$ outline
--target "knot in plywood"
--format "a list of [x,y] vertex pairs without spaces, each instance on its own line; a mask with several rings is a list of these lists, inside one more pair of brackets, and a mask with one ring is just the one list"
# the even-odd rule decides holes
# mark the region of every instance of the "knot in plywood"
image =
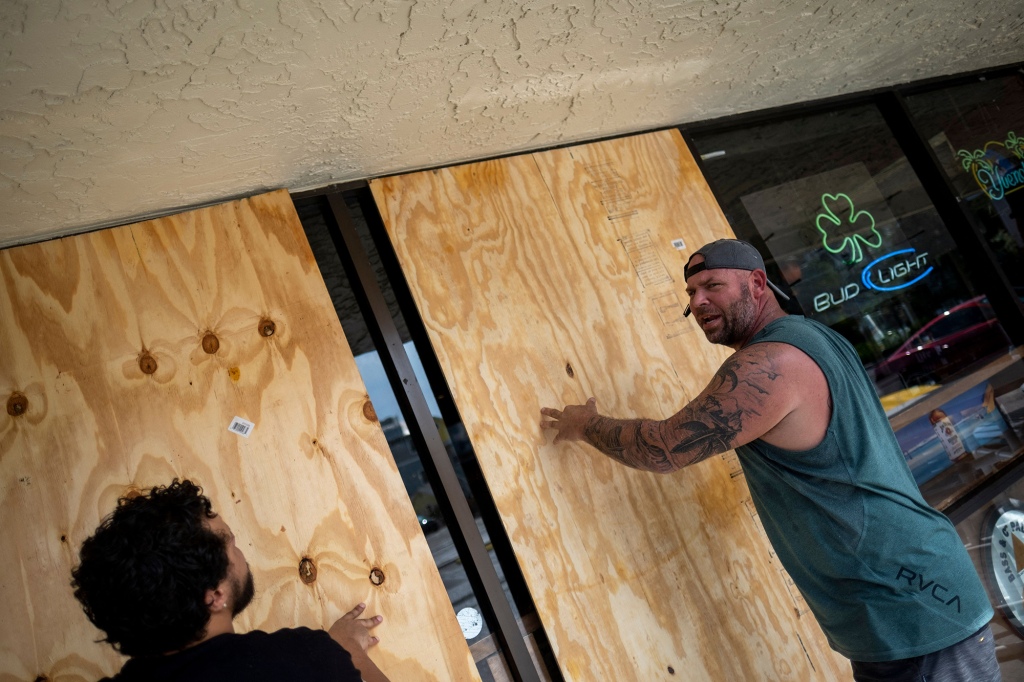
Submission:
[[309,585],[316,581],[317,575],[317,569],[315,564],[312,559],[305,557],[299,562],[298,570],[300,578],[304,584]]
[[157,371],[158,365],[156,359],[145,350],[139,358],[139,367],[142,372],[148,375],[152,375]]
[[370,582],[376,586],[382,585],[385,581],[386,577],[384,573],[380,568],[374,567],[371,571],[369,576]]
[[362,411],[363,415],[368,421],[373,422],[377,422],[378,420],[374,407],[370,399],[368,397],[363,404]]
[[201,343],[204,352],[210,355],[216,354],[219,349],[220,343],[218,337],[212,332],[207,332],[204,336]]
[[258,325],[258,330],[262,337],[269,337],[274,335],[276,331],[276,325],[271,319],[263,318]]
[[13,417],[22,416],[28,409],[28,400],[25,395],[19,392],[13,392],[8,399],[6,406],[8,414]]

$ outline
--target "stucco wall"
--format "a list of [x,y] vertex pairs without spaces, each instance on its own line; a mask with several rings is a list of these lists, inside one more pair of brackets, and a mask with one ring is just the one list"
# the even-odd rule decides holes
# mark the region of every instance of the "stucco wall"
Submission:
[[734,113],[928,77],[1024,60],[1024,4],[1021,0],[784,2],[769,0],[652,2],[608,0],[545,2],[402,0],[184,0],[0,0],[0,246],[58,235],[275,187],[297,189]]

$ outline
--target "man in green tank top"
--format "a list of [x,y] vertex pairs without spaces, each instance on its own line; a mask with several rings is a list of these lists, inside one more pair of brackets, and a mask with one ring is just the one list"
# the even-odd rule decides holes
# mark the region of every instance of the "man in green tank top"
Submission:
[[594,397],[584,404],[542,409],[542,426],[556,430],[554,441],[583,441],[626,466],[665,474],[735,448],[758,512],[776,552],[809,605],[833,648],[851,660],[856,681],[880,680],[989,682],[1001,680],[989,624],[993,611],[964,546],[949,520],[924,502],[857,353],[843,337],[822,324],[783,312],[775,296],[786,296],[767,279],[762,258],[754,247],[740,240],[720,240],[706,245],[691,256],[684,271],[690,302],[684,314],[692,314],[709,341],[735,350],[698,397],[667,419],[616,419],[598,414]]

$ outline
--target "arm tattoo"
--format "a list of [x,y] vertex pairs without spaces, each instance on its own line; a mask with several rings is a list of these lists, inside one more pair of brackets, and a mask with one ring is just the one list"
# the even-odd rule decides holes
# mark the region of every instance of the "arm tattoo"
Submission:
[[645,424],[652,425],[656,432],[657,424],[648,420],[622,420],[599,416],[590,420],[584,429],[584,434],[588,442],[603,453],[621,463],[636,469],[666,473],[675,469],[665,448],[657,443],[662,439],[655,434],[645,434]]
[[775,353],[770,349],[756,346],[729,358],[718,371],[705,391],[673,417],[663,421],[614,419],[601,416],[594,417],[584,428],[584,435],[589,443],[606,455],[632,468],[663,473],[667,473],[701,461],[734,448],[743,429],[745,416],[759,415],[762,407],[771,397],[773,383],[780,378]]
[[590,444],[605,453],[614,457],[613,453],[621,453],[626,447],[623,443],[622,435],[623,425],[620,420],[599,416],[589,420],[584,429],[584,434]]

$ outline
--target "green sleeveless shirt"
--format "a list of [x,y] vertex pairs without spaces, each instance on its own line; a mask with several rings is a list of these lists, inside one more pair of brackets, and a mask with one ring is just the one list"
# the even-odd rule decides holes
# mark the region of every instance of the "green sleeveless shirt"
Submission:
[[755,505],[775,551],[809,605],[834,650],[855,661],[874,662],[902,659],[931,653],[969,637],[989,621],[994,613],[966,550],[950,521],[923,500],[874,390],[853,347],[839,333],[801,316],[788,316],[769,323],[749,343],[777,342],[795,346],[815,361],[826,377],[833,403],[831,419],[823,442],[808,451],[787,451],[757,440],[736,449]]

